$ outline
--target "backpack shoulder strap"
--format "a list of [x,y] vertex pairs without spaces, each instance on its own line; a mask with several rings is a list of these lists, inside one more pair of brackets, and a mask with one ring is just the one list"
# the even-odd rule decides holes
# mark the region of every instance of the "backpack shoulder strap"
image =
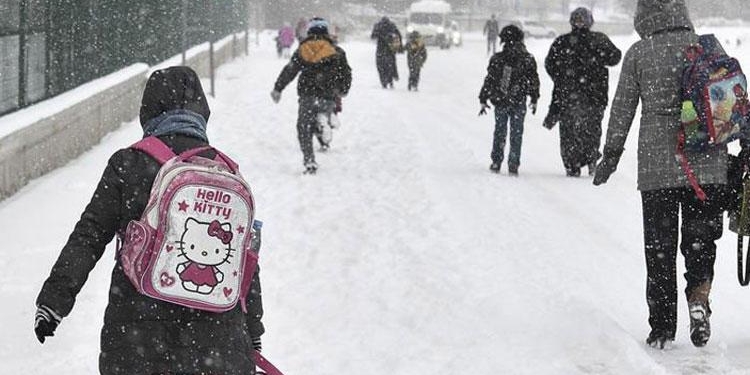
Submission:
[[144,152],[152,157],[161,164],[167,163],[166,162],[177,155],[163,142],[155,136],[149,136],[141,140],[130,146],[130,148]]

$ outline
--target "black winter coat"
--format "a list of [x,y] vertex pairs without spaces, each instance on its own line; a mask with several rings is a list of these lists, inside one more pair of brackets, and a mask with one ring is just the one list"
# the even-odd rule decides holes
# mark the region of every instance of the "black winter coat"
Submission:
[[621,56],[621,52],[610,40],[605,34],[584,29],[575,29],[570,33],[562,35],[555,39],[545,60],[545,68],[555,84],[555,89],[560,91],[561,104],[563,107],[571,100],[578,98],[586,99],[595,105],[606,107],[608,100],[608,71],[607,66],[613,66],[619,63]]
[[345,96],[349,91],[351,84],[351,69],[348,63],[344,50],[337,46],[328,36],[314,35],[308,37],[302,42],[280,74],[273,89],[280,92],[300,73],[297,85],[299,97],[307,96],[333,100],[337,97]]
[[[253,289],[248,299],[248,315],[244,314],[239,306],[228,312],[217,314],[187,308],[140,295],[124,274],[119,258],[112,272],[108,305],[106,309],[101,337],[100,373],[107,375],[136,375],[169,372],[231,374],[249,374],[254,365],[250,357],[252,349],[251,337],[258,337],[265,331],[259,318],[263,315],[258,274],[254,276]],[[51,307],[63,316],[67,316],[73,307],[77,295],[97,261],[102,257],[106,246],[117,233],[123,233],[129,221],[139,219],[147,203],[151,187],[160,166],[154,159],[142,152],[131,149],[123,149],[112,155],[91,200],[71,234],[38,297],[37,303]],[[183,135],[170,135],[159,137],[177,153],[202,145],[203,141]]]
[[[392,56],[401,49],[402,36],[396,25],[388,19],[382,19],[374,25],[371,35],[371,39],[377,40],[376,55],[377,57],[386,56]],[[395,49],[394,44],[399,44]]]
[[502,107],[526,105],[526,96],[530,97],[532,103],[536,103],[539,97],[539,82],[536,62],[533,56],[528,52],[523,44],[517,43],[506,43],[502,51],[497,53],[491,58],[487,69],[487,73],[479,97],[481,103],[485,103],[489,100],[493,105]]

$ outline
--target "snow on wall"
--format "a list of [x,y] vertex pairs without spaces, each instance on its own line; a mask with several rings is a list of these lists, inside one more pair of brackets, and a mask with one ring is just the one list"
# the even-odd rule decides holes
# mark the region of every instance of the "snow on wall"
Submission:
[[[65,164],[98,143],[103,136],[137,117],[143,88],[148,76],[153,70],[182,64],[182,55],[177,55],[151,68],[145,64],[136,64],[80,86],[67,92],[0,118],[0,199],[6,198],[28,183],[33,178],[40,176]],[[217,67],[244,53],[245,33],[227,36],[214,44],[214,65]],[[202,77],[208,77],[210,73],[209,43],[204,43],[187,50],[185,65],[190,66]]]

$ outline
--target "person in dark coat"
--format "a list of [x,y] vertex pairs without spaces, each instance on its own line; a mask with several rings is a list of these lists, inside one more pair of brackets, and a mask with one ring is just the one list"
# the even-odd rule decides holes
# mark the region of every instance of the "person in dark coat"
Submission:
[[495,14],[491,14],[491,19],[487,20],[483,29],[483,33],[487,38],[487,54],[490,55],[490,53],[494,55],[496,52],[497,37],[499,32],[499,26]]
[[527,51],[523,41],[523,32],[516,25],[508,25],[501,30],[500,37],[503,47],[502,51],[496,54],[490,59],[486,77],[479,96],[481,107],[480,115],[485,114],[489,107],[488,100],[495,106],[495,126],[491,156],[492,163],[490,167],[491,172],[499,173],[501,164],[504,158],[504,150],[509,122],[510,124],[510,150],[508,156],[508,170],[510,175],[517,175],[520,161],[524,120],[526,112],[526,99],[530,98],[530,106],[532,113],[536,113],[536,106],[539,96],[539,81],[536,62],[533,56]]
[[401,52],[402,46],[402,37],[400,32],[396,25],[387,17],[383,17],[374,27],[371,34],[371,39],[377,40],[376,55],[376,62],[381,84],[383,88],[393,88],[393,82],[399,80],[396,61],[396,53]]
[[599,151],[601,139],[603,117],[608,101],[608,66],[615,66],[621,60],[621,52],[604,33],[590,31],[594,21],[591,12],[585,8],[578,8],[571,13],[570,22],[572,26],[572,31],[555,39],[545,60],[545,67],[554,82],[553,104],[549,118],[558,116],[560,121],[560,143],[562,160],[568,176],[580,176],[581,166],[588,166],[589,174],[593,174],[597,161],[601,155]]
[[409,77],[408,90],[412,90],[417,91],[420,78],[421,69],[427,58],[427,50],[421,35],[416,31],[409,34],[408,41],[405,47],[407,54],[407,62],[409,69]]
[[695,346],[705,346],[710,336],[710,317],[709,296],[714,275],[714,264],[716,256],[716,240],[722,236],[723,218],[721,194],[727,181],[728,156],[726,147],[714,147],[703,152],[684,151],[707,196],[706,200],[699,200],[675,157],[680,129],[681,100],[680,87],[684,60],[674,56],[683,56],[688,46],[698,44],[698,37],[689,18],[685,0],[638,0],[634,23],[641,40],[632,45],[626,54],[611,110],[602,161],[597,167],[593,182],[596,186],[605,183],[616,169],[640,101],[641,111],[637,156],[638,160],[638,188],[641,192],[647,277],[646,292],[651,330],[646,340],[650,346],[662,349],[674,340],[677,327],[677,270],[678,232],[681,238],[679,248],[685,259],[686,294],[689,312],[691,340]]
[[317,133],[322,150],[327,150],[331,140],[330,119],[336,107],[336,100],[346,95],[351,87],[351,70],[344,51],[332,41],[328,34],[328,22],[321,18],[313,18],[309,24],[308,35],[302,42],[276,80],[271,96],[277,104],[284,88],[299,74],[297,89],[299,100],[299,108],[297,124],[298,138],[303,155],[305,173],[312,174],[316,173],[318,166],[315,160],[312,137]]
[[[255,274],[247,304],[248,314],[243,313],[241,306],[224,313],[209,313],[154,299],[139,293],[124,273],[119,256],[112,272],[109,297],[101,333],[100,373],[104,375],[122,375],[168,373],[193,374],[251,374],[255,367],[251,355],[253,349],[260,349],[260,336],[264,333],[259,276]],[[104,254],[105,247],[117,233],[122,235],[130,221],[140,219],[149,198],[152,184],[161,165],[156,160],[139,150],[124,148],[112,155],[91,199],[61,252],[36,301],[38,308],[35,321],[35,332],[40,342],[51,336],[63,318],[71,312],[77,295],[97,262]],[[177,153],[208,144],[206,125],[210,112],[199,78],[194,71],[186,67],[172,67],[156,71],[150,76],[143,94],[140,117],[145,136],[156,136]]]

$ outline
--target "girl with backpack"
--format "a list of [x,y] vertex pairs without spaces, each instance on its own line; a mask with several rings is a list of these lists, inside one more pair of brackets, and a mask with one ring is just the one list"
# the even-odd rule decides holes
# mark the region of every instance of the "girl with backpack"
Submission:
[[[136,289],[126,274],[123,261],[118,254],[111,280],[108,306],[105,313],[100,345],[99,370],[104,375],[163,374],[220,374],[225,375],[254,373],[253,351],[261,348],[260,336],[265,332],[261,319],[263,314],[258,273],[254,272],[252,285],[246,301],[223,313],[215,313],[186,307],[145,296]],[[97,261],[104,255],[105,246],[117,235],[123,235],[129,222],[140,219],[149,199],[152,185],[162,165],[147,153],[132,147],[119,150],[111,156],[90,202],[86,207],[38,295],[34,331],[40,342],[53,335],[61,320],[71,312],[77,295]],[[140,118],[145,137],[156,137],[175,154],[207,145],[206,125],[210,112],[198,75],[188,67],[173,67],[155,71],[148,80],[142,98]],[[212,236],[229,235],[225,231],[215,228]],[[211,158],[217,155],[213,150],[200,154]],[[231,275],[220,275],[221,280]]]
[[699,39],[689,18],[685,1],[638,0],[634,22],[641,39],[630,47],[624,58],[620,79],[612,105],[602,161],[595,168],[594,185],[604,184],[616,169],[640,101],[642,109],[638,145],[638,188],[641,192],[647,277],[646,292],[651,330],[645,342],[653,348],[664,349],[674,340],[677,327],[677,269],[678,233],[682,235],[679,249],[685,260],[687,286],[685,290],[690,320],[690,339],[696,347],[705,346],[711,334],[709,296],[712,284],[716,254],[716,240],[721,237],[723,226],[723,211],[721,195],[727,180],[727,146],[712,148],[704,152],[685,150],[685,154],[706,195],[705,199],[698,198],[675,156],[681,127],[681,83],[684,61],[674,56],[684,56],[689,46],[697,44]]

